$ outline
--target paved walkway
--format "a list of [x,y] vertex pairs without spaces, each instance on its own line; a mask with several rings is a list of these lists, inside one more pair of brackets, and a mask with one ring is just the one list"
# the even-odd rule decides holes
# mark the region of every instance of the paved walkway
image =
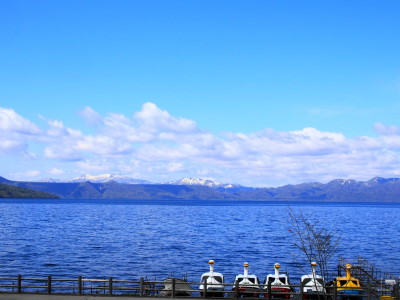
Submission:
[[[141,300],[139,299],[148,300],[158,300],[163,299],[163,297],[141,297],[135,296],[137,297],[127,296],[110,296],[78,295],[60,295],[54,294],[50,295],[42,294],[24,294],[10,293],[8,294],[4,293],[0,293],[0,300],[120,300]],[[170,298],[164,298],[166,299],[172,299]]]

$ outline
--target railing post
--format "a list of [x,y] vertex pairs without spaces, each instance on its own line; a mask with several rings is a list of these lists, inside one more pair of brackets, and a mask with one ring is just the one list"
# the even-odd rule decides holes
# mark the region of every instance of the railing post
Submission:
[[368,300],[371,300],[371,286],[370,282],[368,282],[367,291],[368,294],[367,297]]
[[79,276],[78,279],[78,295],[82,295],[82,276]]
[[48,276],[47,285],[47,293],[50,294],[52,293],[52,277],[50,276]]
[[207,280],[204,281],[203,290],[203,297],[206,298],[207,296]]
[[17,280],[17,291],[18,293],[22,293],[22,276],[20,275],[18,275]]
[[303,300],[304,297],[303,292],[304,294],[304,283],[302,280],[300,283],[300,300]]
[[394,286],[393,291],[394,292],[393,295],[396,300],[399,300],[400,298],[400,283],[398,283]]
[[333,286],[333,299],[336,300],[337,298],[337,283],[338,282],[334,281]]
[[109,279],[109,295],[111,296],[113,293],[113,279],[111,276]]
[[237,279],[234,286],[234,290],[235,292],[234,296],[237,300],[239,297],[239,282]]
[[400,283],[397,283],[394,287],[394,296],[396,300],[400,299]]
[[175,278],[172,278],[172,287],[171,294],[171,298],[174,298],[175,296]]
[[140,296],[143,297],[144,293],[144,279],[142,276],[140,279]]
[[268,298],[269,299],[271,299],[272,298],[271,293],[272,295],[271,286],[271,281],[268,281],[267,290],[268,294],[267,292]]

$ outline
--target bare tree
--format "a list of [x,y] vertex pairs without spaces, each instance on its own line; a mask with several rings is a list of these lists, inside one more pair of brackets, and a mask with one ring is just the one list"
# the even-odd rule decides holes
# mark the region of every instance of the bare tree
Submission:
[[313,221],[304,216],[301,210],[296,211],[290,207],[288,212],[291,225],[289,231],[293,237],[293,245],[303,253],[309,263],[316,262],[321,276],[326,280],[329,278],[329,261],[332,257],[340,244],[341,240],[333,230],[327,230],[317,221]]

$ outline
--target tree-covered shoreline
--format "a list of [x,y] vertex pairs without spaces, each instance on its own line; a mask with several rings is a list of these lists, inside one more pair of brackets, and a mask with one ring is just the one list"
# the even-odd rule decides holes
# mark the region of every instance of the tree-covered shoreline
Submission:
[[44,199],[42,198],[49,199],[55,199],[60,198],[59,196],[47,193],[34,190],[25,188],[18,187],[2,183],[0,183],[0,198],[30,198],[34,199],[39,198]]

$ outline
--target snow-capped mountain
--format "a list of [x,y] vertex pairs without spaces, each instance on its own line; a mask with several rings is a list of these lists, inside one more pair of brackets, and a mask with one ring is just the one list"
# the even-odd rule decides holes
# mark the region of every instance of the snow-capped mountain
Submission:
[[44,182],[85,182],[87,181],[97,183],[103,183],[111,181],[114,181],[119,183],[132,184],[151,184],[151,182],[145,180],[132,178],[127,176],[121,175],[108,174],[104,174],[93,176],[88,174],[84,174],[84,175],[77,177],[65,179],[45,179],[41,181]]
[[364,183],[365,186],[375,186],[380,184],[389,183],[394,183],[400,181],[400,178],[389,178],[375,177],[370,180],[365,182]]
[[42,179],[37,181],[39,182],[52,183],[58,183],[62,182],[60,179],[46,178]]
[[225,184],[217,182],[211,180],[203,179],[191,178],[187,177],[181,179],[177,181],[172,181],[164,183],[164,184],[177,185],[198,185],[210,187],[215,188],[221,187],[224,188],[228,188],[239,187],[239,185],[229,184]]
[[[118,185],[103,183],[112,180],[119,180],[131,183],[144,182],[143,180],[139,180],[120,175],[103,174],[105,175],[93,176],[87,175],[69,179],[69,183],[64,180],[50,179],[42,180],[46,182],[15,181],[9,180],[0,176],[0,183],[31,189],[47,193],[51,193],[65,199],[164,199],[168,200],[175,199],[222,200],[304,200],[350,202],[400,202],[400,178],[383,178],[377,177],[367,181],[359,181],[348,179],[338,179],[325,183],[312,182],[269,188],[254,188],[237,185],[223,184],[205,179],[184,178],[178,181],[165,183],[162,188],[156,184],[144,184],[139,186],[135,184]],[[88,181],[97,182],[98,188],[94,188]]]

